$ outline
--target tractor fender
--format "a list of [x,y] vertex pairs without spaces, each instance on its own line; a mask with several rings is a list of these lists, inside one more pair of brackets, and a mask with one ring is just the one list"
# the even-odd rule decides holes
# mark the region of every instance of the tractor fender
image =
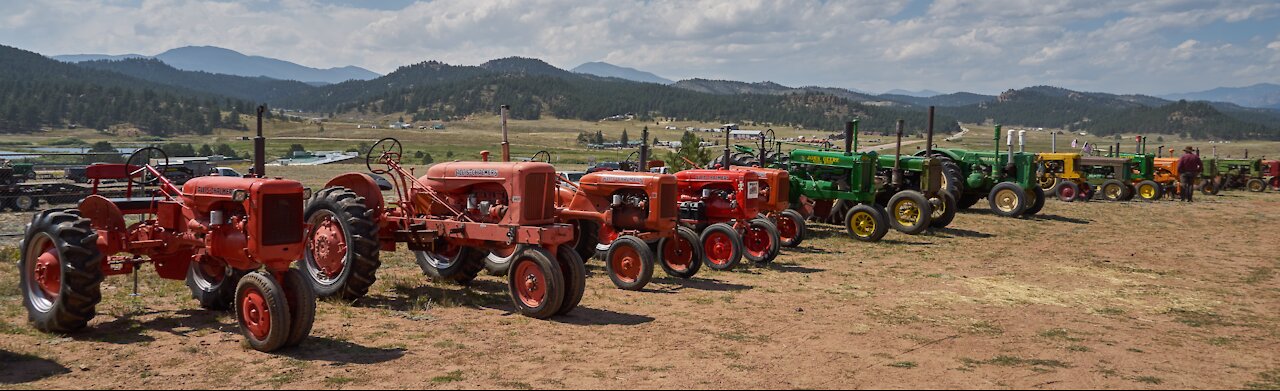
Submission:
[[90,220],[90,225],[98,234],[97,246],[103,254],[113,255],[122,251],[125,247],[125,241],[128,234],[127,226],[120,208],[113,202],[106,198],[99,195],[90,195],[81,202],[78,208],[82,217]]
[[364,198],[366,209],[377,211],[375,215],[380,217],[385,205],[385,201],[382,193],[382,189],[374,178],[368,174],[362,173],[346,173],[333,178],[325,184],[324,188],[341,187],[348,189],[354,192],[359,196]]

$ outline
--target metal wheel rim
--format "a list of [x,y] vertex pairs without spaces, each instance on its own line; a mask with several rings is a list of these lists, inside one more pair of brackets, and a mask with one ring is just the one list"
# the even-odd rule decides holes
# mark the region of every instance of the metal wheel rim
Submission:
[[919,205],[913,200],[904,198],[895,203],[893,210],[894,210],[894,218],[901,224],[909,226],[917,223],[920,219],[921,214]]
[[725,265],[729,263],[732,256],[733,248],[733,244],[728,235],[722,232],[713,232],[703,241],[704,251],[708,260],[717,265]]
[[798,227],[795,221],[786,215],[777,217],[777,225],[779,232],[780,240],[785,241],[790,241],[798,236]]
[[754,257],[762,257],[769,253],[771,245],[769,235],[765,229],[758,227],[749,228],[745,237],[745,245],[748,252]]
[[863,211],[857,211],[849,223],[851,231],[856,235],[860,237],[868,237],[872,235],[876,228],[876,222],[874,216],[867,212]]
[[1112,184],[1105,187],[1105,192],[1108,198],[1113,199],[1119,199],[1122,193],[1121,189],[1119,185]]
[[614,275],[620,280],[629,283],[637,281],[640,275],[642,260],[638,251],[631,246],[627,245],[622,245],[615,249],[610,260],[610,265]]
[[1155,187],[1150,185],[1144,185],[1140,187],[1139,191],[1142,197],[1146,199],[1151,199],[1155,198]]
[[[312,277],[315,281],[324,285],[332,285],[338,282],[345,269],[350,253],[349,243],[347,243],[345,231],[333,212],[326,210],[321,210],[311,217],[307,223],[312,227],[308,232],[304,254],[305,261],[313,272]],[[336,272],[325,272],[330,265],[321,265],[321,261],[316,258],[315,253],[317,240],[322,238],[316,236],[326,224],[331,224],[330,228],[336,228],[341,237],[335,238],[330,235],[325,236],[330,240],[335,239],[340,240],[339,246],[343,249],[338,268]],[[337,257],[337,255],[331,255],[327,258]]]
[[61,255],[49,234],[41,232],[35,235],[27,246],[27,255],[37,257],[33,259],[27,259],[23,272],[27,276],[26,293],[31,303],[36,310],[43,313],[47,313],[54,307],[54,303],[60,295],[56,294],[51,295],[46,291],[44,282],[45,278],[41,277],[45,272],[41,271],[41,259],[48,253],[52,253],[58,263],[57,276],[58,285],[61,285]]
[[546,296],[545,276],[536,261],[527,258],[523,258],[518,261],[515,269],[514,280],[515,284],[514,288],[521,303],[531,308],[539,308],[545,300]]
[[1006,189],[997,192],[996,203],[997,208],[1004,212],[1012,212],[1016,209],[1018,202],[1017,195],[1014,191]]
[[262,293],[256,287],[248,287],[240,301],[241,305],[241,321],[252,336],[259,340],[265,339],[269,335],[272,326],[271,321],[271,309]]
[[674,270],[683,272],[689,270],[694,261],[693,256],[693,244],[680,235],[676,236],[665,241],[666,246],[663,247],[663,262]]

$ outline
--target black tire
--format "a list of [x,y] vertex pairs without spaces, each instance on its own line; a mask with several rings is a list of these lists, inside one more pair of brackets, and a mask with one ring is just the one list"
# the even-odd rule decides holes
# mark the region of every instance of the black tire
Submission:
[[586,277],[586,271],[584,262],[572,246],[562,245],[557,250],[557,260],[562,271],[566,286],[565,298],[556,314],[559,315],[565,315],[569,313],[579,305],[585,293]]
[[488,271],[491,275],[501,277],[506,276],[509,271],[511,264],[526,245],[522,244],[517,244],[511,247],[502,247],[502,251],[511,250],[510,256],[504,256],[497,253],[498,249],[493,249],[480,258],[482,267],[484,270]]
[[[270,352],[280,349],[288,343],[291,329],[291,317],[284,288],[271,277],[261,272],[251,272],[239,281],[235,302],[235,314],[241,333],[252,348],[262,352]],[[255,333],[255,325],[264,324],[263,320],[270,321],[260,335]],[[267,312],[267,317],[262,317],[262,311]]]
[[1029,205],[1027,197],[1027,192],[1022,187],[1015,183],[1009,182],[1003,182],[994,186],[990,192],[988,199],[989,206],[992,211],[999,216],[1004,217],[1017,217],[1022,216]]
[[596,246],[599,241],[599,224],[589,221],[579,220],[574,222],[575,232],[575,241],[571,242],[575,251],[584,262],[596,256],[597,252]]
[[[426,251],[414,251],[415,260],[424,274],[434,281],[443,282],[453,282],[464,285],[468,285],[472,281],[484,270],[484,263],[479,259],[487,253],[472,247],[457,246],[455,250],[444,254]],[[451,246],[444,238],[437,238],[436,246]]]
[[678,227],[674,237],[664,237],[658,241],[656,254],[659,264],[667,275],[678,278],[687,279],[694,277],[702,266],[702,257],[698,234],[692,229],[685,227]]
[[39,205],[39,199],[33,196],[27,195],[19,195],[12,200],[12,207],[14,211],[33,211],[37,209]]
[[305,219],[315,230],[316,222],[330,217],[345,236],[346,249],[345,260],[341,271],[336,276],[330,276],[317,265],[313,253],[311,236],[314,232],[308,232],[306,248],[300,267],[318,296],[323,298],[332,297],[339,297],[345,300],[353,300],[364,296],[376,280],[376,273],[381,265],[378,238],[378,217],[373,210],[366,207],[365,200],[353,191],[340,187],[322,189],[313,195],[304,212]]
[[978,203],[982,198],[981,196],[974,194],[963,194],[957,201],[957,210],[963,210],[968,209],[972,207]]
[[1206,195],[1215,195],[1219,194],[1222,186],[1221,182],[1215,179],[1211,179],[1207,180],[1204,180],[1200,188],[1201,192]]
[[845,218],[848,214],[848,213],[856,204],[855,202],[844,200],[835,200],[829,214],[823,222],[834,225],[841,225],[845,223]]
[[525,316],[537,319],[547,319],[557,314],[562,308],[567,289],[564,279],[564,272],[560,270],[559,261],[554,261],[548,251],[536,246],[527,246],[517,254],[512,262],[511,272],[507,276],[509,287],[509,295],[518,312]]
[[[96,315],[96,306],[101,300],[101,283],[104,278],[102,270],[103,256],[97,246],[98,236],[91,226],[90,220],[81,218],[77,210],[47,210],[34,216],[24,237],[19,264],[21,290],[24,305],[27,309],[30,321],[37,330],[50,333],[71,333],[84,328]],[[58,296],[50,299],[34,278],[39,257],[47,251],[56,256],[61,275]]]
[[909,235],[918,235],[930,227],[932,216],[932,208],[928,200],[922,193],[912,190],[905,190],[894,194],[886,205],[892,227],[896,230]]
[[1267,183],[1260,179],[1255,178],[1249,180],[1246,184],[1246,188],[1251,192],[1265,192],[1267,189]]
[[1150,202],[1160,200],[1164,194],[1164,189],[1159,183],[1149,180],[1145,180],[1140,182],[1136,185],[1134,193],[1139,200]]
[[1062,181],[1055,186],[1053,190],[1054,195],[1061,201],[1066,202],[1074,202],[1079,199],[1082,199],[1082,190],[1078,184],[1070,181]]
[[[779,226],[779,231],[782,247],[791,248],[798,247],[808,235],[807,224],[804,218],[798,211],[792,209],[788,209],[779,214],[778,219],[775,225]],[[793,233],[784,236],[784,232],[788,230],[783,228],[789,225]]]
[[656,257],[645,242],[637,237],[629,235],[625,235],[617,238],[609,247],[604,258],[605,268],[608,275],[613,284],[620,289],[634,291],[642,290],[650,281],[653,274]]
[[[747,234],[743,236],[744,252],[744,257],[749,261],[758,266],[763,266],[769,264],[780,254],[781,244],[778,229],[775,224],[767,219],[758,218],[750,221],[747,230]],[[763,247],[763,253],[759,254],[754,254],[750,249],[753,247]]]
[[300,345],[311,333],[316,315],[317,297],[308,280],[301,270],[292,267],[285,275],[284,290],[290,315],[290,326],[287,339],[284,347],[292,347]]
[[1028,197],[1032,197],[1030,203],[1023,213],[1022,216],[1032,216],[1036,215],[1042,210],[1046,202],[1046,195],[1045,191],[1037,186],[1028,189]]
[[1114,202],[1123,201],[1132,196],[1132,191],[1129,186],[1130,185],[1118,180],[1112,179],[1104,182],[1099,189],[1098,193],[1101,198],[1105,200]]
[[704,265],[714,270],[721,271],[731,270],[741,262],[745,251],[742,237],[734,227],[726,223],[717,223],[707,227],[702,231],[698,243],[701,248],[702,258]]
[[206,262],[221,264],[220,268],[212,265],[207,269],[199,262],[191,261],[185,282],[192,294],[193,299],[197,300],[202,308],[210,310],[221,311],[232,309],[239,281],[248,272],[236,270],[228,266],[224,262],[210,258]]
[[935,228],[944,228],[950,225],[954,220],[957,210],[957,202],[954,196],[948,192],[940,192],[937,196],[931,199],[931,203],[936,200],[937,205],[931,205],[932,209],[932,213],[930,223],[930,227]]
[[948,192],[954,197],[959,197],[964,191],[964,179],[963,172],[958,164],[950,158],[940,154],[933,155],[940,160],[941,164],[944,183],[942,190]]
[[846,215],[844,225],[849,236],[856,240],[866,242],[878,242],[887,234],[890,226],[889,217],[880,208],[864,204],[860,204],[850,209]]

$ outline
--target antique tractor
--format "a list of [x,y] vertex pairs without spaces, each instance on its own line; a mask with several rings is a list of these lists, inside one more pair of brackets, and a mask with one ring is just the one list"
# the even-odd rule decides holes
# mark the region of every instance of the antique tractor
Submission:
[[[717,157],[711,164],[713,168],[727,167],[735,171],[749,171],[756,174],[760,190],[760,209],[761,217],[769,220],[778,228],[781,247],[792,248],[798,247],[807,236],[808,230],[805,218],[800,212],[792,208],[790,193],[791,184],[786,162],[789,158],[780,153],[781,143],[777,142],[774,131],[770,128],[761,136],[759,149],[735,144],[736,153]],[[698,166],[692,162],[687,162],[692,166]]]
[[1037,156],[1042,168],[1040,183],[1051,183],[1049,193],[1056,195],[1061,201],[1070,202],[1078,200],[1087,201],[1097,197],[1110,201],[1126,201],[1132,199],[1135,193],[1132,183],[1134,170],[1132,159],[1113,157],[1087,156],[1076,153],[1042,153]]
[[1238,189],[1242,188],[1252,192],[1265,192],[1268,186],[1264,173],[1263,159],[1216,159],[1216,167],[1220,177],[1219,187],[1223,189]]
[[693,169],[676,172],[679,196],[679,215],[681,224],[700,232],[699,241],[702,248],[702,261],[713,270],[729,270],[738,265],[744,257],[757,265],[768,264],[778,255],[777,249],[781,246],[778,228],[770,221],[760,217],[761,191],[758,175],[751,171],[720,169]]
[[1162,184],[1164,195],[1177,196],[1185,187],[1192,191],[1199,189],[1204,195],[1217,195],[1221,189],[1218,178],[1218,166],[1215,158],[1203,159],[1203,170],[1196,182],[1188,187],[1181,183],[1177,166],[1179,158],[1170,157],[1166,158],[1158,157],[1153,160],[1155,171],[1153,181]]
[[[24,238],[20,264],[23,298],[33,325],[44,332],[66,333],[87,327],[101,298],[100,284],[105,276],[135,273],[142,264],[151,263],[162,279],[184,280],[203,308],[218,310],[233,308],[240,330],[252,348],[266,352],[300,344],[309,335],[315,315],[316,297],[302,272],[289,266],[302,257],[304,234],[303,206],[308,191],[297,181],[259,178],[204,177],[192,179],[179,189],[157,169],[169,160],[158,148],[145,148],[134,153],[125,164],[90,165],[86,174],[95,184],[95,194],[84,199],[77,209],[44,211],[34,216]],[[127,180],[130,184],[125,198],[109,199],[96,194],[97,183],[104,180]]]
[[[691,228],[679,226],[678,184],[675,175],[621,171],[602,171],[584,175],[577,184],[565,178],[560,178],[555,205],[560,209],[560,221],[572,224],[577,232],[572,246],[581,258],[588,259],[601,251],[610,280],[619,288],[627,290],[641,290],[652,278],[655,263],[659,263],[667,274],[679,278],[692,278],[703,264],[698,234]],[[648,146],[644,145],[641,149],[639,162],[647,162]],[[644,163],[637,167],[644,171]],[[648,139],[646,132],[641,139]]]
[[1268,184],[1273,190],[1280,191],[1280,161],[1272,160],[1263,160],[1262,164],[1263,172],[1263,176],[1266,180]]
[[[987,198],[991,210],[999,216],[1010,217],[1032,216],[1039,213],[1044,205],[1045,193],[1037,181],[1040,168],[1035,155],[1025,152],[1025,133],[1010,131],[1007,135],[1007,152],[1001,152],[999,140],[1002,132],[1000,125],[996,125],[994,138],[995,152],[987,152],[940,148],[932,151],[932,155],[942,160],[944,166],[949,166],[948,162],[953,162],[958,169],[961,177],[960,192],[957,196],[957,209],[966,209],[974,205],[983,198]],[[1019,142],[1019,151],[1014,152],[1014,141],[1016,135]]]
[[577,252],[567,244],[575,238],[573,225],[557,223],[556,174],[553,165],[537,162],[453,162],[434,165],[420,178],[400,163],[403,153],[400,142],[389,137],[374,144],[365,155],[366,165],[371,174],[388,175],[397,199],[388,203],[373,175],[353,172],[333,178],[311,198],[304,215],[311,228],[307,233],[302,268],[317,293],[323,297],[340,297],[350,300],[364,296],[375,280],[380,263],[379,251],[395,251],[398,243],[405,243],[426,275],[435,280],[469,284],[485,267],[485,258],[496,250],[509,252],[504,269],[511,299],[522,315],[542,319],[571,312],[580,302],[585,286],[585,267]]

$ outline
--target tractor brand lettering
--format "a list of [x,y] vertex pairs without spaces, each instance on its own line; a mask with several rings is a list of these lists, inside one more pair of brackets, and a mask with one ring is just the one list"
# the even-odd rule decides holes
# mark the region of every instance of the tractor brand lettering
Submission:
[[708,180],[717,181],[730,180],[730,177],[725,175],[705,175],[703,176],[698,176],[693,179],[700,180]]
[[201,187],[197,187],[196,192],[197,194],[201,194],[220,195],[230,196],[234,193],[234,189],[226,188],[217,188]]
[[455,169],[455,176],[462,177],[498,177],[498,171],[494,169]]
[[601,180],[604,182],[613,183],[628,183],[639,184],[643,183],[643,178],[641,177],[620,176],[612,175],[601,176]]
[[839,157],[810,156],[809,156],[805,156],[805,160],[815,164],[834,165],[840,161]]

